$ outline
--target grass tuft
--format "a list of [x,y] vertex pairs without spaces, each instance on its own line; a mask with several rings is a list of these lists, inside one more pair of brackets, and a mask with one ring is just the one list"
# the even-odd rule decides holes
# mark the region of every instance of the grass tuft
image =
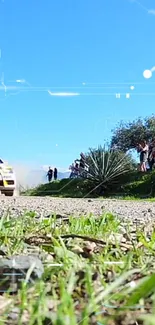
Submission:
[[137,230],[133,224],[122,223],[117,217],[107,213],[97,218],[92,215],[86,217],[57,219],[54,215],[45,220],[38,220],[34,212],[27,212],[17,219],[12,219],[8,213],[0,219],[0,241],[1,249],[7,257],[19,254],[38,254],[44,265],[44,273],[42,278],[30,284],[23,282],[17,293],[12,296],[7,292],[0,296],[0,324],[61,325],[94,325],[100,324],[107,325],[154,324],[155,314],[155,275],[154,271],[155,265],[155,231],[153,227],[148,231],[142,227]]

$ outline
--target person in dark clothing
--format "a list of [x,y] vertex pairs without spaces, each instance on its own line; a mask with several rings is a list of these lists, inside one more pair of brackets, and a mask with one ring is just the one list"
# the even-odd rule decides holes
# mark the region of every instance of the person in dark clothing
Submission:
[[83,159],[80,159],[80,165],[79,163],[80,167],[80,168],[84,169],[85,165],[85,163]]
[[78,177],[79,171],[79,163],[78,165],[77,161],[75,161],[74,168],[74,177]]
[[151,172],[155,163],[155,140],[154,138],[152,142],[149,146],[149,159],[148,161],[149,163],[150,170]]
[[50,166],[47,174],[48,180],[50,183],[52,180],[53,175],[53,171]]
[[83,153],[80,154],[79,167],[79,172],[80,176],[84,176],[85,174],[85,157]]
[[57,180],[57,175],[58,171],[57,173],[57,168],[54,168],[54,180]]
[[84,170],[85,164],[85,157],[83,153],[81,153],[80,156],[81,157],[80,160],[80,168],[83,168]]
[[72,163],[72,166],[71,164],[69,168],[71,171],[69,178],[74,178],[74,163]]
[[144,172],[147,171],[146,164],[148,161],[148,156],[149,148],[147,143],[145,140],[141,142],[138,147],[138,151],[140,154],[140,171]]

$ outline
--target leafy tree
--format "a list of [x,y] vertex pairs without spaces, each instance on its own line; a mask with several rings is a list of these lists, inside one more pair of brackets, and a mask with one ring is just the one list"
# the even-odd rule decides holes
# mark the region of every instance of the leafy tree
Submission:
[[88,153],[86,155],[86,163],[88,164],[89,168],[89,169],[86,174],[88,180],[89,180],[93,182],[93,186],[92,191],[97,192],[99,193],[97,194],[103,194],[103,192],[109,188],[111,188],[115,185],[120,183],[120,180],[124,174],[128,173],[130,171],[134,170],[136,164],[135,163],[131,156],[132,155],[126,154],[118,150],[113,150],[109,148],[99,146],[97,149],[90,149]]
[[150,116],[152,117],[146,117],[144,120],[140,118],[132,122],[127,123],[123,123],[121,122],[120,124],[114,131],[111,142],[111,147],[113,148],[117,148],[122,151],[126,152],[131,149],[134,149],[140,141],[144,140],[148,141],[152,141],[153,138],[155,138],[155,116]]

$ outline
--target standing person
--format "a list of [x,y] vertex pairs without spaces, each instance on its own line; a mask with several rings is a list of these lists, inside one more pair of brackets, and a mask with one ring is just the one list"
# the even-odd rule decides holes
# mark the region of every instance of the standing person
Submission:
[[74,163],[71,164],[73,165],[70,165],[69,169],[71,170],[70,177],[68,178],[73,178],[74,176]]
[[54,180],[57,180],[57,172],[58,174],[57,168],[54,168]]
[[85,157],[83,153],[81,153],[80,156],[81,157],[80,160],[80,168],[84,169],[85,165]]
[[138,147],[138,151],[140,152],[140,171],[144,172],[147,171],[146,164],[148,160],[148,156],[149,148],[146,141],[145,140],[141,142]]
[[53,171],[51,167],[50,166],[47,174],[48,180],[50,183],[52,180],[53,175]]
[[80,176],[82,176],[86,173],[84,173],[85,167],[85,156],[82,152],[80,155],[79,166],[79,172]]
[[155,138],[151,144],[150,143],[149,150],[149,163],[150,171],[152,171],[153,166],[155,163]]
[[74,176],[77,177],[78,177],[79,173],[79,163],[78,165],[77,161],[75,161],[74,170]]

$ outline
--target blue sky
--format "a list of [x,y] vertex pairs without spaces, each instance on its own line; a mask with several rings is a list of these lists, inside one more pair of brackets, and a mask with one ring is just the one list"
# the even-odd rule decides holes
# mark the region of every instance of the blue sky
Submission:
[[[111,131],[120,120],[128,121],[141,116],[151,115],[154,111],[155,103],[155,96],[144,93],[155,93],[155,71],[151,79],[145,80],[142,72],[155,66],[155,42],[154,38],[155,20],[155,5],[154,0],[140,0],[140,2],[131,0],[46,0],[2,0],[0,4],[0,46],[1,50],[0,69],[4,74],[4,83],[6,87],[6,95],[1,83],[0,95],[1,123],[1,156],[8,161],[15,163],[32,164],[33,166],[54,165],[61,167],[67,167],[81,152],[102,143],[111,136]],[[80,96],[66,97],[50,96],[48,89],[52,92],[78,92]],[[115,99],[115,93],[127,93],[131,93],[130,99],[126,99],[124,94],[120,99]],[[17,80],[26,80],[23,84],[15,82]],[[132,85],[136,88],[132,91],[129,89]],[[18,87],[18,89],[11,89],[11,87]],[[19,87],[24,87],[24,91]]]

